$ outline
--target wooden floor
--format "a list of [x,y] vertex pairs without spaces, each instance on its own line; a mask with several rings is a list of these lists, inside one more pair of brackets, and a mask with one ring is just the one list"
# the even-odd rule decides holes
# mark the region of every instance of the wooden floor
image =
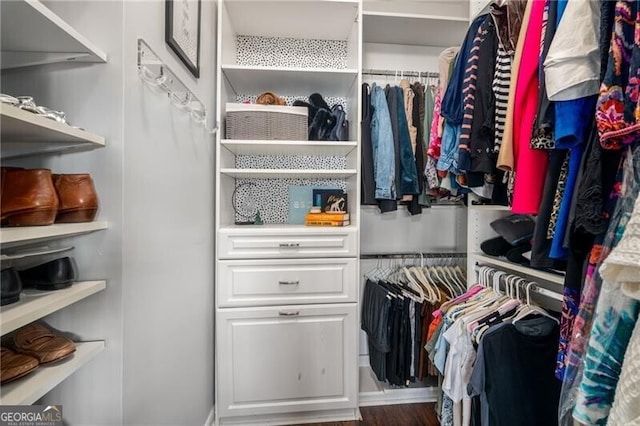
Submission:
[[426,403],[422,404],[390,405],[381,406],[367,407],[360,408],[363,420],[360,422],[354,421],[310,424],[304,426],[439,426],[439,422],[436,416],[433,403]]

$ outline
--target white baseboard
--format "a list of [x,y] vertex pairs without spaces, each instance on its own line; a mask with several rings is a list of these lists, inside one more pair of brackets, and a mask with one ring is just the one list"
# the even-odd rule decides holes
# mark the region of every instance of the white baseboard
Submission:
[[360,409],[347,409],[327,411],[303,412],[298,413],[278,414],[241,417],[231,417],[220,419],[220,425],[272,426],[297,424],[318,423],[330,423],[344,421],[356,421],[361,420]]
[[359,407],[371,406],[388,405],[418,403],[432,402],[436,402],[440,391],[437,386],[428,387],[392,388],[378,381],[369,366],[361,366],[359,370],[360,382],[359,403]]
[[215,406],[211,408],[211,409],[205,423],[205,426],[214,426],[215,422]]

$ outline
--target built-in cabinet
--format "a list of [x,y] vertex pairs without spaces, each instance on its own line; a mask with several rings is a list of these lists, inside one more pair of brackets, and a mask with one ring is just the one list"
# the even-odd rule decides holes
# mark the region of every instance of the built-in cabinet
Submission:
[[[357,368],[359,215],[360,182],[359,177],[359,99],[361,47],[361,0],[317,1],[244,1],[222,0],[218,4],[218,76],[217,105],[219,130],[216,145],[216,350],[216,418],[219,424],[251,424],[296,423],[315,419],[352,420],[357,418],[358,374]],[[330,105],[340,103],[345,108],[350,125],[349,140],[338,142],[299,140],[241,140],[225,138],[226,103],[253,102],[258,95],[268,91],[283,97],[291,104],[294,99],[306,99],[313,93],[320,93]],[[342,188],[347,192],[351,224],[345,227],[310,227],[288,223],[286,208],[290,186]],[[244,193],[235,191],[248,182],[255,187],[258,207],[265,225],[237,225],[243,218],[235,213]]]
[[[2,2],[1,11],[2,69],[39,65],[65,61],[96,62],[106,62],[106,55],[54,13],[37,0],[27,1],[18,0],[10,2]],[[105,138],[89,131],[54,121],[10,105],[2,104],[0,108],[0,119],[1,159],[3,164],[20,165],[23,159],[32,167],[46,154],[65,155],[70,152],[96,149],[105,147]],[[49,292],[30,290],[23,291],[18,302],[0,308],[0,329],[3,336],[34,321],[42,319],[96,293],[106,290],[106,280],[78,281],[67,289]],[[104,350],[105,341],[76,342],[77,350],[71,358],[49,366],[42,366],[27,376],[0,387],[0,405],[19,405],[32,404]],[[50,254],[52,250],[34,250],[34,246],[45,244],[55,246],[59,240],[108,229],[108,222],[102,217],[93,222],[83,223],[55,224],[48,226],[0,228],[0,241],[2,253],[2,269],[27,258],[32,260]],[[10,254],[19,249],[24,250],[18,255]]]

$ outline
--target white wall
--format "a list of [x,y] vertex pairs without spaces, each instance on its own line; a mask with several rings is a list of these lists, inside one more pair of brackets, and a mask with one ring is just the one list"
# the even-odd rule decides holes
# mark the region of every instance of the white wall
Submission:
[[124,377],[123,381],[124,425],[203,425],[213,405],[213,299],[214,139],[186,113],[171,105],[166,94],[146,85],[137,74],[137,38],[143,38],[205,105],[214,118],[216,6],[213,1],[202,1],[201,64],[200,78],[195,80],[164,42],[165,1],[125,1],[124,6],[124,114],[125,118],[124,177],[123,291],[124,323]]

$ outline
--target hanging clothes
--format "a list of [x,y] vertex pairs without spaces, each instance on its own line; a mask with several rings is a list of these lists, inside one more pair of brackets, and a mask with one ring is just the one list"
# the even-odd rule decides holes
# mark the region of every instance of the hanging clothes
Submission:
[[482,425],[501,426],[551,426],[557,423],[557,409],[560,384],[553,376],[558,332],[558,323],[544,317],[519,321],[515,324],[503,323],[492,328],[484,334],[478,350],[478,355],[472,372],[469,388],[471,395],[482,396],[486,407],[482,414]]
[[372,127],[373,111],[371,95],[371,88],[368,83],[363,83],[361,89],[362,102],[361,127],[361,205],[377,205],[375,194],[376,183],[375,182],[373,146],[372,139]]
[[538,63],[544,6],[544,0],[531,0],[531,12],[522,49],[522,56],[515,91],[514,117],[518,118],[513,122],[513,136],[515,176],[512,212],[520,214],[537,214],[541,198],[547,166],[547,154],[543,151],[532,149],[530,144],[537,106],[538,88]]
[[[640,145],[636,145],[633,151],[629,151],[619,173],[618,184],[614,185],[607,210],[612,213],[607,232],[597,237],[591,252],[584,286],[582,291],[579,310],[574,321],[571,341],[566,360],[566,369],[563,380],[563,387],[561,397],[560,418],[570,415],[571,410],[577,416],[587,422],[591,419],[606,419],[612,400],[619,369],[607,370],[607,383],[594,388],[589,381],[583,382],[584,373],[583,367],[588,345],[592,344],[589,336],[596,331],[596,307],[600,305],[601,292],[604,285],[598,270],[610,252],[617,244],[621,237],[634,203],[640,191]],[[594,338],[590,355],[592,367],[600,365],[601,345]],[[618,339],[619,344],[623,343],[625,336],[628,342],[629,334],[616,335],[611,329],[600,327],[599,335],[606,340],[607,334]],[[626,306],[608,311],[613,322],[620,312],[626,312]],[[582,396],[579,404],[574,404],[574,400],[579,392]],[[603,320],[605,314],[601,312],[599,321]],[[607,309],[606,300],[601,309]],[[615,359],[612,354],[611,361]],[[592,395],[591,399],[586,395]]]
[[393,143],[392,124],[384,92],[380,87],[374,84],[371,90],[372,105],[374,109],[371,124],[371,137],[373,149],[374,172],[375,184],[375,198],[378,200],[391,200],[395,201],[396,195],[396,187],[395,174],[393,166],[395,163],[395,151]]

